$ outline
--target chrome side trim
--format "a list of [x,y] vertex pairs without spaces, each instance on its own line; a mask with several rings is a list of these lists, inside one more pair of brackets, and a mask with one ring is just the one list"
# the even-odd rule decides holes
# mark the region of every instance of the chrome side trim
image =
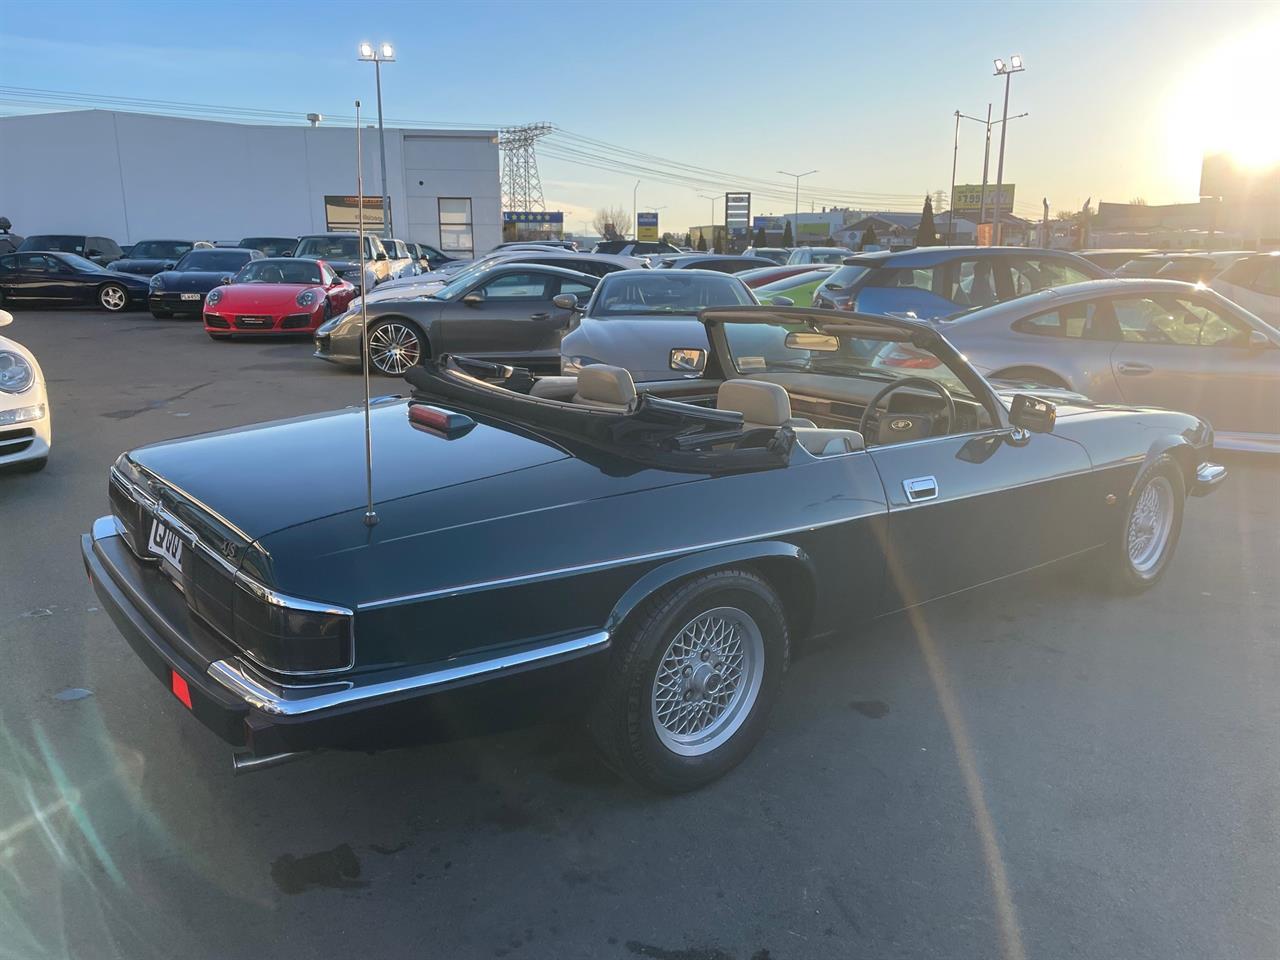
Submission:
[[321,613],[353,617],[355,613],[351,609],[336,605],[316,602],[283,594],[268,588],[255,579],[237,570],[234,575],[235,583],[265,603],[284,608],[308,612]]
[[531,667],[545,666],[607,648],[610,640],[609,632],[602,631],[538,647],[521,650],[485,660],[436,668],[423,673],[390,680],[345,684],[324,684],[315,692],[307,692],[304,688],[279,686],[256,678],[235,660],[218,660],[209,665],[207,675],[251,707],[274,716],[301,716],[329,709],[389,699],[411,692],[427,693],[433,689],[465,680],[496,677]]
[[357,610],[377,609],[402,603],[446,596],[455,596],[487,589],[517,585],[542,579],[554,578],[671,557],[716,548],[811,531],[850,522],[858,518],[845,517],[781,530],[761,532],[734,538],[571,566],[539,571],[491,580],[474,582],[417,593],[381,599],[358,604]]

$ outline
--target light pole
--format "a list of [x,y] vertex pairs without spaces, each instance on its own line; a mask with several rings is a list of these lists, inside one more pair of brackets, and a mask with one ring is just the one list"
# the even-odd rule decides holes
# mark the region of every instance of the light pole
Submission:
[[[987,119],[966,115],[956,111],[955,115],[957,119],[956,132],[956,150],[958,150],[958,131],[960,119],[967,119],[984,124],[986,133],[984,151],[984,160],[980,199],[979,224],[985,221],[986,209],[986,189],[988,181],[989,158],[992,122],[990,118],[992,104],[988,104]],[[954,195],[955,161],[953,154],[952,189],[953,193],[950,220],[954,221]],[[1030,114],[1026,112],[995,122],[1003,125],[1009,120],[1025,117]],[[950,231],[948,245],[950,245]]]
[[795,173],[778,170],[777,172],[787,176],[791,176],[795,178],[795,214],[793,242],[797,246],[799,246],[798,238],[799,228],[798,216],[799,214],[799,182],[801,178],[819,172],[815,169],[802,173]]
[[950,192],[948,199],[949,220],[947,246],[952,246],[955,214],[954,210],[956,167],[958,155],[958,132],[962,115],[959,110],[955,110],[955,128],[953,152],[953,165]]
[[380,154],[382,203],[384,207],[383,236],[389,238],[393,233],[393,221],[390,200],[387,188],[386,159],[380,75],[380,66],[382,62],[395,62],[395,49],[390,43],[382,42],[375,45],[368,42],[361,42],[358,47],[358,60],[372,62],[375,67]]
[[712,228],[712,241],[714,244],[715,236],[715,215],[714,210],[716,202],[722,199],[722,195],[711,195],[697,194],[700,198],[709,200],[711,204],[710,213],[710,225]]
[[995,76],[1004,75],[1006,80],[1001,126],[1001,135],[997,174],[997,186],[995,198],[994,229],[994,245],[1000,245],[1002,238],[1001,207],[1001,195],[1003,179],[1003,167],[1005,144],[1007,130],[1008,110],[1011,80],[1012,75],[1025,69],[1021,56],[1014,53],[1007,62],[998,58],[994,60]]

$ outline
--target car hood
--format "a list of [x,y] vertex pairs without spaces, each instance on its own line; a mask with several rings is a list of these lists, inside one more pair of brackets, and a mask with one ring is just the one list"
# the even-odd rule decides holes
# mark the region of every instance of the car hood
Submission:
[[677,378],[681,375],[670,368],[670,350],[681,347],[709,349],[704,325],[697,317],[656,316],[602,319],[585,318],[562,341],[562,356],[585,358],[590,361],[624,367],[631,371],[635,381],[668,380]]
[[213,288],[224,284],[230,276],[234,275],[235,271],[227,271],[167,271],[157,275],[161,278],[164,291],[207,292]]
[[108,265],[108,269],[114,272],[118,272],[148,276],[161,272],[164,268],[166,263],[172,262],[172,259],[140,259],[126,258],[112,262]]
[[[233,307],[238,310],[271,309],[286,309],[292,312],[302,312],[313,308],[323,299],[324,291],[319,285],[278,283],[238,283],[220,287],[219,308]],[[317,298],[307,307],[297,306],[297,297],[305,290],[313,290]]]
[[[174,488],[205,511],[231,524],[249,540],[258,540],[274,532],[349,511],[362,510],[366,502],[363,407],[351,407],[339,411],[266,423],[160,443],[131,451],[128,459],[166,485]],[[411,425],[407,414],[408,402],[397,399],[375,404],[371,413],[375,503],[382,504],[568,458],[559,446],[532,436],[481,423],[457,439],[446,439]]]

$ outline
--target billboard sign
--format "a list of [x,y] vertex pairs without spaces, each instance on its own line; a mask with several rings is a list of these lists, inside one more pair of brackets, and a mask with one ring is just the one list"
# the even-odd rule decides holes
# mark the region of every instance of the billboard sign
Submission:
[[779,216],[755,216],[752,220],[752,229],[755,230],[763,229],[767,232],[776,232],[781,233],[785,228],[787,218]]
[[564,215],[563,211],[504,211],[503,216],[503,224],[534,225],[555,225],[563,227]]
[[637,233],[636,240],[641,241],[658,241],[659,237],[658,228],[658,212],[637,212]]
[[745,236],[749,231],[751,220],[750,210],[751,193],[725,192],[725,224],[730,236]]
[[[958,216],[971,215],[980,215],[984,208],[983,199],[983,189],[981,184],[956,185],[953,195],[951,208]],[[1000,208],[1002,212],[1012,211],[1015,193],[1015,185],[1006,183],[1001,186],[1000,195]],[[989,217],[994,213],[997,197],[995,184],[987,184],[985,209]]]
[[[357,232],[359,225],[359,198],[355,196],[328,195],[324,197],[326,221],[326,230],[334,232]],[[365,196],[363,200],[364,213],[363,218],[365,232],[372,234],[382,233],[384,227],[383,198]]]

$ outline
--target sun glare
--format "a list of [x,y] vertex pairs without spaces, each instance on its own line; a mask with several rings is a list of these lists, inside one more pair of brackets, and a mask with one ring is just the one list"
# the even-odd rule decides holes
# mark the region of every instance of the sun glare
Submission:
[[1186,73],[1186,78],[1168,102],[1169,126],[1180,156],[1197,164],[1203,154],[1226,154],[1241,167],[1258,168],[1280,163],[1280,118],[1274,101],[1276,57],[1280,47],[1280,19],[1224,43]]

